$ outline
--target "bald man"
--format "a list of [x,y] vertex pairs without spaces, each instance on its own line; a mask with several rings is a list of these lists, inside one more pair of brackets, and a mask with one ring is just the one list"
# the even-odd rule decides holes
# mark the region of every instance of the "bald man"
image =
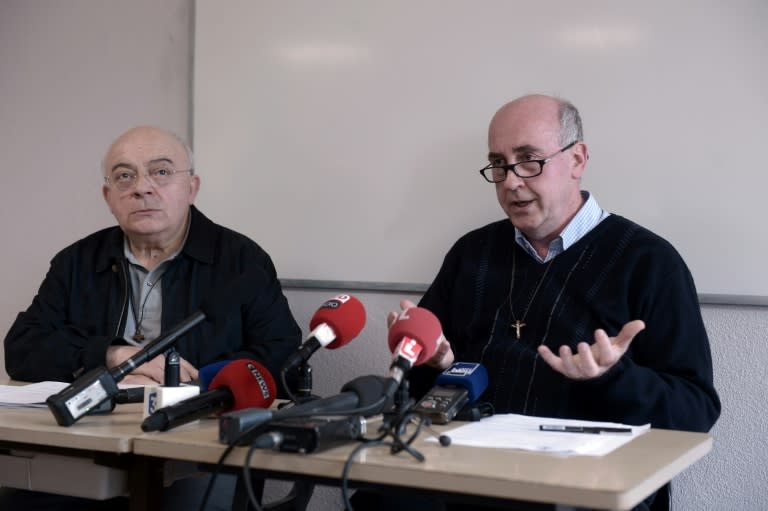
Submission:
[[[5,359],[7,372],[13,379],[30,382],[49,380],[71,382],[81,374],[99,366],[116,367],[147,344],[199,310],[203,300],[213,298],[236,279],[249,278],[247,302],[236,305],[224,315],[196,326],[174,343],[180,358],[180,381],[197,379],[199,368],[214,361],[248,358],[260,361],[276,376],[285,360],[299,347],[301,332],[290,311],[269,255],[255,242],[206,218],[193,204],[202,183],[194,168],[192,151],[177,135],[159,128],[144,126],[128,130],[113,143],[102,160],[103,197],[119,225],[96,232],[57,253],[30,307],[19,315],[5,338]],[[0,508],[33,510],[54,509],[127,509],[127,502],[123,497],[102,502],[6,488],[0,490]],[[164,491],[164,509],[197,509],[209,478],[186,478],[178,481]],[[161,355],[135,369],[122,382],[141,384],[164,383],[165,357]],[[209,500],[211,509],[230,509],[234,492],[234,478],[220,476]]]
[[[489,387],[480,399],[493,405],[496,412],[650,425],[659,428],[707,432],[718,418],[721,406],[714,384],[709,341],[703,324],[693,279],[681,257],[669,243],[630,220],[604,210],[590,192],[580,189],[589,155],[578,110],[566,100],[539,94],[520,97],[502,106],[493,117],[488,128],[488,162],[474,178],[487,180],[506,218],[476,229],[462,236],[447,253],[439,273],[419,303],[440,318],[445,338],[433,358],[410,373],[411,390],[417,399],[433,386],[438,373],[454,360],[483,363],[489,373]],[[650,498],[636,509],[667,509],[666,487],[657,499]],[[415,304],[404,300],[401,309]]]
[[[261,361],[276,376],[282,363],[299,345],[301,333],[290,311],[269,256],[255,241],[212,222],[193,205],[202,181],[194,171],[192,151],[179,137],[160,128],[144,126],[128,130],[113,143],[102,160],[103,196],[118,225],[92,234],[68,247],[54,257],[48,273],[30,307],[19,315],[5,339],[7,373],[14,379],[31,382],[47,380],[72,381],[79,375],[98,366],[115,367],[160,335],[200,309],[201,302],[221,292],[222,283],[232,282],[242,274],[252,279],[252,295],[243,307],[236,307],[219,323],[204,322],[179,339],[175,346],[181,358],[180,381],[195,380],[198,368],[214,361],[248,357]],[[123,382],[147,384],[164,382],[164,359],[162,355],[135,369]]]

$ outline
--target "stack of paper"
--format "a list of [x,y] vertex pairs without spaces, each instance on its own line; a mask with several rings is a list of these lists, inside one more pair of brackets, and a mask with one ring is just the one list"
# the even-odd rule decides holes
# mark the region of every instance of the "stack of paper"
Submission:
[[[53,381],[46,381],[44,382],[21,385],[0,385],[0,408],[5,407],[18,407],[41,408],[47,407],[45,400],[51,395],[57,393],[69,386],[69,383]],[[143,387],[142,385],[118,383],[118,389],[127,389],[137,387]]]
[[[634,437],[649,429],[651,425],[634,426],[617,423],[558,419],[512,414],[501,414],[470,423],[446,432],[451,438],[453,445],[515,449],[571,455],[581,455],[602,456],[628,442]],[[584,432],[551,431],[557,428],[566,426],[570,429],[581,428]],[[610,432],[605,430],[618,429],[624,432]],[[542,431],[542,426],[549,430]]]
[[70,384],[62,382],[47,381],[43,382],[24,385],[0,385],[0,407],[47,407],[45,401],[49,396],[58,392],[67,387]]

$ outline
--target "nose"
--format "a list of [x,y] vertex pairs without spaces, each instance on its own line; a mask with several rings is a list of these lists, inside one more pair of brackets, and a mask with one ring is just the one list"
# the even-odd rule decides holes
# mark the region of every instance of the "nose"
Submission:
[[147,173],[142,172],[138,172],[136,177],[136,181],[133,189],[133,193],[138,195],[142,195],[154,192],[154,184],[149,177]]
[[512,170],[508,170],[505,177],[505,180],[498,183],[499,186],[502,186],[511,190],[514,190],[523,186],[524,186],[525,180],[516,175]]

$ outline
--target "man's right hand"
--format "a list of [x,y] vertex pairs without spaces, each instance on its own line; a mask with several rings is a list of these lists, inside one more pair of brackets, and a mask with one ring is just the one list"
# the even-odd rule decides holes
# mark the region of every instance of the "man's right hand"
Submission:
[[[434,368],[441,370],[448,368],[454,361],[454,354],[448,340],[441,334],[435,353],[425,364]],[[401,313],[396,311],[391,311],[387,317],[387,324],[390,329]],[[410,300],[404,299],[399,304],[403,312],[406,309],[418,307]]]

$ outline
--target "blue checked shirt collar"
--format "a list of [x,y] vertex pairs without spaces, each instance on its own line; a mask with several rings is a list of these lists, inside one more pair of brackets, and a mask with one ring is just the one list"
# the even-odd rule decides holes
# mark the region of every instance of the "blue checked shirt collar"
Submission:
[[528,254],[540,263],[546,263],[569,248],[611,214],[601,208],[594,197],[587,191],[581,191],[582,196],[585,200],[585,202],[578,212],[557,238],[550,243],[546,258],[541,258],[519,229],[515,226],[515,240]]

